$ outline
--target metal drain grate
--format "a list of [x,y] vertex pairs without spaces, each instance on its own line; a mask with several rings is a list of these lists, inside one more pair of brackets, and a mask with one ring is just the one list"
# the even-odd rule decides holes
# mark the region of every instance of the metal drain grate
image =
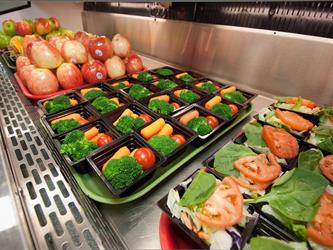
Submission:
[[29,224],[29,226],[37,249],[95,249],[104,248],[100,239],[84,214],[83,210],[60,171],[60,169],[53,159],[50,152],[42,140],[40,135],[21,102],[11,82],[2,62],[0,62],[0,120],[7,151],[14,175]]

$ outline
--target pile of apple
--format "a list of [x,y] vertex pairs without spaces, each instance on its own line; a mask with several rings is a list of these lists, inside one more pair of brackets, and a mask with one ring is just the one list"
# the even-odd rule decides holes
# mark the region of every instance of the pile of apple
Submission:
[[104,36],[98,36],[84,32],[77,32],[72,39],[68,36],[55,34],[47,37],[47,41],[36,35],[25,35],[23,39],[23,55],[18,57],[16,63],[17,71],[21,80],[33,95],[42,95],[54,93],[60,89],[71,89],[82,85],[85,83],[94,83],[103,81],[108,78],[113,79],[123,76],[127,73],[135,73],[143,70],[143,65],[140,57],[132,52],[130,42],[123,36],[119,34],[115,35],[111,40]]

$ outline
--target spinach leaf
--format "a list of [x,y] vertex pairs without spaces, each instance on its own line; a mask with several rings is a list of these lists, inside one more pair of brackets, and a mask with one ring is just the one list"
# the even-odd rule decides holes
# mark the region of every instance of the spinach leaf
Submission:
[[319,148],[331,153],[333,153],[333,126],[327,125],[320,125],[320,126],[313,128],[311,132],[314,133],[315,137],[318,142],[317,145]]
[[256,155],[251,149],[243,145],[235,144],[228,144],[221,148],[215,155],[214,166],[215,170],[222,174],[229,176],[240,176],[239,171],[234,168],[233,165],[234,162],[242,157],[247,156],[252,156]]
[[308,249],[306,243],[304,242],[289,242],[281,240],[271,237],[262,236],[259,236],[251,238],[250,243],[250,249],[253,250],[265,250],[270,249],[289,250],[304,250]]
[[267,194],[254,200],[254,203],[263,202],[268,202],[272,208],[288,218],[297,221],[310,222],[314,217],[319,206],[319,202],[320,196],[328,184],[326,178],[309,170],[296,168],[290,171],[286,177],[282,177],[280,180],[273,184],[271,191]]
[[256,122],[252,122],[254,123],[248,123],[244,128],[244,132],[247,139],[247,144],[250,145],[263,147],[267,147],[267,146],[263,138],[262,137],[262,125]]
[[216,178],[211,174],[201,171],[195,176],[195,177],[190,185],[182,197],[179,203],[182,206],[188,207],[193,205],[197,205],[207,200],[213,193],[215,189],[216,183]]
[[313,171],[319,174],[321,173],[319,167],[319,163],[323,155],[321,151],[317,149],[310,149],[306,151],[300,153],[298,157],[298,168],[306,169],[312,171]]
[[333,138],[327,138],[323,140],[319,143],[318,144],[317,146],[321,149],[326,151],[330,153],[333,153]]

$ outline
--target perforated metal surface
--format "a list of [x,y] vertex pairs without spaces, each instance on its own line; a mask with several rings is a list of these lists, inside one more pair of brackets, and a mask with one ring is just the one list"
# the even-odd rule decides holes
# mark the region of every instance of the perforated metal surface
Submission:
[[97,249],[104,248],[100,239],[91,225],[61,172],[59,167],[54,160],[39,133],[21,102],[11,82],[2,62],[0,62],[0,120],[2,131],[4,135],[6,147],[14,176],[27,218],[35,246],[39,249]]

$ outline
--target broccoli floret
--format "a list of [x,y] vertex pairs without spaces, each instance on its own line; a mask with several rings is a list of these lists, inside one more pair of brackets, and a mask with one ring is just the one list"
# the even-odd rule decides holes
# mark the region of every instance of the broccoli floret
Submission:
[[122,158],[118,159],[113,159],[108,163],[106,168],[103,174],[105,177],[111,184],[114,188],[120,190],[125,188],[131,185],[143,172],[142,168],[136,161],[133,157],[127,156],[123,156]]
[[187,73],[178,78],[185,82],[190,82],[194,80],[194,78],[189,74]]
[[234,102],[241,103],[241,104],[245,103],[247,99],[246,98],[242,93],[238,91],[235,91],[230,93],[226,93],[222,96],[229,100]]
[[218,115],[227,119],[231,119],[232,117],[232,111],[229,105],[222,103],[218,103],[213,106],[211,110],[214,114]]
[[48,113],[52,113],[60,111],[70,107],[71,106],[70,102],[70,98],[69,97],[64,95],[61,95],[54,98],[55,99],[46,102],[45,107],[45,108]]
[[153,78],[151,74],[147,72],[141,72],[143,73],[139,73],[137,78],[139,81],[146,82],[151,81]]
[[136,100],[139,100],[150,95],[150,91],[146,88],[143,86],[139,84],[134,84],[130,89],[128,94],[133,98]]
[[194,103],[195,102],[200,99],[200,96],[192,91],[190,90],[182,90],[180,93],[180,94],[179,98],[186,102],[190,104]]
[[207,81],[208,82],[204,82],[200,88],[201,89],[210,93],[213,93],[217,91],[217,87],[211,82]]
[[102,96],[97,98],[92,102],[92,106],[93,106],[99,111],[103,114],[107,113],[112,111],[118,107],[118,104],[114,101],[109,99],[109,98]]
[[143,119],[138,117],[136,118],[129,116],[125,115],[127,116],[122,116],[118,121],[116,127],[117,130],[121,133],[125,135],[130,134],[135,129],[139,128],[143,126],[145,122]]
[[123,89],[128,87],[127,86],[125,83],[121,82],[118,83],[118,84],[113,87],[115,87],[119,89]]
[[164,68],[157,70],[156,73],[162,76],[170,76],[174,74],[174,72],[172,70]]
[[166,79],[161,79],[163,80],[159,80],[157,85],[156,85],[159,89],[164,90],[171,89],[177,86],[178,85],[174,82],[170,80]]
[[101,90],[99,90],[93,89],[89,91],[83,96],[89,100],[92,100],[96,98],[104,95],[104,92]]
[[56,123],[51,125],[51,128],[57,133],[63,133],[78,127],[80,126],[80,123],[74,119],[72,118],[70,119],[62,120]]
[[213,129],[208,123],[207,119],[205,117],[199,116],[201,117],[194,118],[190,120],[186,125],[194,131],[198,133],[199,135],[204,136],[210,133]]
[[83,158],[89,154],[93,150],[97,149],[97,144],[86,139],[83,132],[78,130],[76,130],[67,134],[65,138],[63,143],[61,144],[60,151],[61,154],[67,154],[72,160],[77,161]]
[[163,115],[167,115],[171,114],[174,110],[174,107],[169,103],[163,100],[154,99],[149,102],[148,107],[149,109],[159,114]]
[[173,151],[177,149],[179,145],[176,141],[168,136],[164,135],[156,135],[150,139],[149,138],[148,143],[157,151],[164,156],[166,156],[170,155]]

